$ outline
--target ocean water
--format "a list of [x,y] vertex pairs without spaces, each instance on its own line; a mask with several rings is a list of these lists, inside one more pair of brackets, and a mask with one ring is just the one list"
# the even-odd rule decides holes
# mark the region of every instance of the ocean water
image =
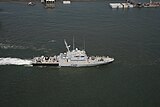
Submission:
[[[0,3],[0,107],[79,107],[159,107],[160,105],[159,98],[160,100],[160,8],[151,8],[115,9],[111,9],[106,1],[99,2],[74,2],[69,5],[64,5],[60,3],[56,3],[56,8],[52,9],[44,9],[43,5],[39,3],[32,7],[26,5],[26,3]],[[73,35],[75,39],[75,45],[81,49],[83,49],[83,42],[86,41],[86,50],[89,55],[108,56],[116,58],[114,62],[110,64],[96,67],[76,68],[70,68],[66,67],[62,68],[48,67],[36,67],[28,66],[32,58],[36,56],[47,55],[56,55],[67,50],[66,49],[63,40],[66,39],[69,44],[72,44]]]

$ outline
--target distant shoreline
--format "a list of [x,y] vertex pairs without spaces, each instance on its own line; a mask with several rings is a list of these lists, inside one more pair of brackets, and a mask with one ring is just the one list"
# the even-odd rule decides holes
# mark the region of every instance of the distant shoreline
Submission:
[[0,0],[1,3],[1,1],[4,2],[12,1],[15,2],[13,1],[18,2],[16,1],[21,2],[27,2],[31,1],[35,2],[38,1],[42,1],[40,0]]
[[[0,2],[31,2],[29,1],[36,2],[40,2],[40,0],[0,0]],[[83,1],[81,2],[86,1],[99,1],[97,0],[70,0],[73,1]],[[57,2],[62,1],[64,0],[56,0]],[[102,1],[106,1],[104,0],[99,0]]]

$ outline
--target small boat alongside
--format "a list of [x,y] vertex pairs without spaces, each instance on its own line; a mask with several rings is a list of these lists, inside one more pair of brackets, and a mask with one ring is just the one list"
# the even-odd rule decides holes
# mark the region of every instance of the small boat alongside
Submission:
[[80,50],[77,48],[74,49],[74,44],[73,46],[73,50],[70,50],[70,45],[67,45],[67,42],[64,40],[65,45],[67,49],[67,52],[61,53],[59,55],[55,56],[45,57],[46,56],[37,57],[33,58],[32,63],[33,66],[51,66],[68,67],[80,67],[95,66],[102,65],[110,63],[114,61],[114,58],[110,58],[109,56],[89,56],[87,55],[85,50]]

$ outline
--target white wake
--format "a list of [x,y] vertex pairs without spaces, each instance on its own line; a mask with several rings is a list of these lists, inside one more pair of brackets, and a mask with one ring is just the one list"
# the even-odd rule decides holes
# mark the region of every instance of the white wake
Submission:
[[5,58],[0,58],[0,65],[30,65],[32,61],[30,60],[17,58],[12,58],[9,57]]

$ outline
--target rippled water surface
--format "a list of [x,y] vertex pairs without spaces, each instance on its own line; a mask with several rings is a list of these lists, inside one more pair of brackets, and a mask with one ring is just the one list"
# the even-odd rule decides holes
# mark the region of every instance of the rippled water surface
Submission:
[[[43,5],[39,3],[32,7],[26,5],[26,3],[0,3],[0,107],[8,107],[12,106],[17,107],[84,107],[159,107],[160,92],[160,20],[160,8],[151,8],[115,9],[111,9],[108,5],[109,2],[74,2],[70,5],[64,5],[58,2],[55,9],[44,9]],[[89,55],[110,56],[115,58],[115,62],[110,64],[96,67],[82,68],[72,68],[36,67],[26,66],[26,64],[30,63],[30,59],[36,56],[47,55],[54,55],[66,51],[63,41],[65,38],[69,44],[72,44],[73,35],[75,38],[75,45],[81,49],[83,49],[84,38],[86,42],[86,50]]]

